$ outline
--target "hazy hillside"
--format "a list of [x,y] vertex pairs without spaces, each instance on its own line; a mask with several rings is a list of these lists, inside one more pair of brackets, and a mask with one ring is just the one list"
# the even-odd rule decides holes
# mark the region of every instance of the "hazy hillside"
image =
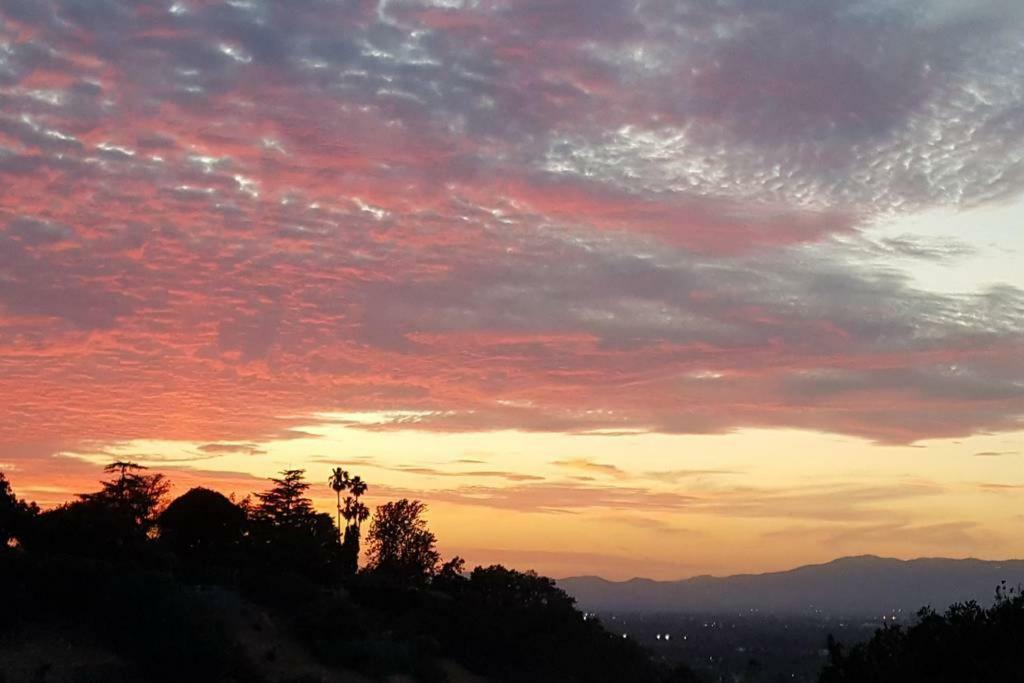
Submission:
[[614,582],[595,577],[575,577],[559,580],[559,586],[576,597],[581,608],[596,611],[650,611],[721,612],[752,609],[781,613],[808,613],[817,610],[827,613],[878,615],[902,608],[906,612],[913,612],[925,604],[941,609],[954,602],[972,599],[987,603],[993,599],[995,586],[1004,580],[1012,586],[1024,582],[1024,560],[991,561],[930,558],[907,561],[873,556],[840,558],[825,564],[805,566],[782,572],[724,577],[701,576],[679,581],[657,581],[642,579]]

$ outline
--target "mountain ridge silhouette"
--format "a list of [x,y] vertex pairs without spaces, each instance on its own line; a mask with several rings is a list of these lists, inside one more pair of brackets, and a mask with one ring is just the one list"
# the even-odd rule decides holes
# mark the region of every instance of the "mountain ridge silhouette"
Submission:
[[987,605],[994,598],[996,586],[1005,581],[1009,587],[1024,583],[1024,559],[989,560],[963,558],[925,557],[908,560],[872,555],[838,557],[828,562],[798,566],[787,570],[719,576],[705,574],[678,580],[659,580],[637,577],[623,581],[613,581],[597,576],[577,576],[558,579],[558,585],[576,598],[581,608],[596,611],[684,612],[724,612],[738,610],[753,610],[784,614],[841,614],[875,616],[912,613],[923,605],[943,609],[952,603],[974,600]]

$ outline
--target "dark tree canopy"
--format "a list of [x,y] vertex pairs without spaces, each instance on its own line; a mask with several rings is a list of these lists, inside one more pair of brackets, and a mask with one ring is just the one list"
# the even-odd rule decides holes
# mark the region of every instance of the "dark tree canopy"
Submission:
[[196,559],[222,557],[238,551],[245,532],[246,514],[242,508],[218,492],[197,486],[170,503],[160,516],[158,522],[161,543],[169,550],[179,555]]
[[477,670],[497,680],[514,681],[627,681],[634,683],[662,681],[665,676],[651,665],[645,652],[634,641],[613,636],[595,619],[584,619],[573,600],[550,579],[531,571],[521,572],[498,565],[475,568],[467,578],[461,577],[461,567],[457,561],[438,574],[435,584],[455,597],[455,606],[449,638],[461,660],[469,663]]
[[4,473],[0,471],[0,549],[19,539],[33,517],[38,513],[38,507],[33,503],[28,503],[16,497],[12,488]]
[[282,470],[280,478],[271,478],[273,485],[269,490],[254,494],[258,501],[253,511],[254,520],[281,528],[296,528],[309,527],[316,514],[310,499],[306,494],[311,485],[304,478],[305,471],[301,469]]
[[[334,467],[327,483],[336,494],[337,520],[340,546],[340,565],[344,574],[352,577],[358,570],[358,560],[360,551],[361,525],[369,516],[369,509],[358,499],[368,491],[368,485],[359,475],[351,476],[348,471],[341,467]],[[341,494],[346,491],[350,494],[344,498],[343,505]]]
[[99,492],[80,495],[81,500],[112,509],[128,516],[136,526],[147,534],[156,523],[156,516],[171,485],[162,474],[143,474],[147,468],[131,462],[118,461],[104,467],[105,473],[117,475],[113,479],[101,482],[102,487]]
[[455,556],[441,565],[433,578],[432,585],[443,587],[458,587],[466,581],[464,574],[466,565],[465,560],[459,556]]
[[436,537],[429,530],[423,515],[428,506],[417,500],[402,499],[378,506],[368,533],[369,568],[378,574],[414,581],[424,581],[435,573],[440,557],[436,549]]
[[146,541],[155,525],[157,514],[170,485],[162,474],[143,474],[146,468],[130,462],[116,462],[105,467],[103,471],[117,476],[101,482],[101,491],[79,495],[78,500],[41,513],[25,534],[24,542],[38,551],[81,556],[124,559],[130,557],[137,559],[147,551]]
[[555,581],[531,571],[523,572],[507,569],[499,564],[488,567],[476,567],[470,575],[470,580],[477,591],[489,602],[496,607],[524,609],[540,608],[550,610],[575,610],[575,599],[556,586]]
[[128,558],[137,558],[145,552],[147,536],[143,528],[135,524],[134,518],[119,507],[109,505],[101,500],[89,498],[65,504],[41,513],[34,522],[23,540],[25,547],[34,552],[61,555],[102,558],[109,560],[124,560]]
[[[74,680],[248,680],[321,680],[324,669],[336,667],[346,681],[353,668],[369,680],[450,680],[446,668],[453,663],[496,681],[542,683],[603,682],[658,683],[689,680],[655,662],[635,642],[614,636],[575,608],[574,601],[548,578],[495,566],[476,569],[467,576],[463,559],[456,557],[441,566],[434,536],[427,527],[424,502],[404,499],[379,506],[368,533],[370,571],[356,572],[346,552],[358,549],[360,525],[367,517],[359,498],[366,490],[365,483],[341,470],[338,504],[347,543],[340,543],[333,515],[315,511],[302,470],[287,470],[263,492],[237,503],[210,489],[193,488],[160,510],[168,481],[126,461],[109,466],[101,490],[37,515],[32,506],[16,499],[5,477],[0,476],[0,539],[17,534],[19,549],[0,548],[0,580],[5,599],[0,638],[25,632],[45,633],[55,625],[72,629],[68,641],[83,634],[90,647],[108,648],[118,661],[114,668],[76,671]],[[279,641],[297,651],[271,675]],[[314,668],[299,672],[292,667],[307,654]],[[340,490],[350,493],[342,507]]]
[[311,486],[305,479],[305,470],[293,469],[281,471],[281,477],[271,479],[272,487],[266,491],[254,494],[258,502],[252,507],[249,546],[256,554],[255,560],[279,568],[289,567],[293,571],[322,580],[337,571],[339,559],[338,531],[331,514],[317,513],[306,493]]
[[925,607],[918,614],[918,622],[907,628],[896,625],[879,629],[870,641],[855,646],[849,651],[829,637],[829,662],[820,675],[820,683],[848,683],[897,681],[911,683],[958,683],[968,681],[1024,681],[1019,654],[1024,651],[1024,599],[1019,590],[1000,586],[997,590],[995,603],[987,609],[973,602],[953,604],[943,615]]

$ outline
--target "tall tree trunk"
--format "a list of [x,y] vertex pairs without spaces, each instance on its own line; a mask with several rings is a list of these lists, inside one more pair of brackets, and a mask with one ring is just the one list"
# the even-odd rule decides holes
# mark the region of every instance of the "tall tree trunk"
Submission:
[[336,491],[337,503],[337,519],[338,539],[339,545],[343,544],[342,528],[341,521],[342,517],[341,513],[340,494],[340,490]]

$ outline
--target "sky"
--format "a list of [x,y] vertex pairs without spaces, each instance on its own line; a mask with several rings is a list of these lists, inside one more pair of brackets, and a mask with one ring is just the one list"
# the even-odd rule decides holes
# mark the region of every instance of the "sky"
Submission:
[[424,499],[443,554],[551,574],[667,578],[780,569],[850,555],[1024,557],[1024,6],[1005,0],[0,0],[0,464],[20,495],[54,506],[96,486],[102,463],[126,457],[168,474],[178,494],[198,484],[245,496],[281,468],[306,468],[318,507],[331,511],[327,472],[339,464],[369,481],[371,505],[404,496]]

